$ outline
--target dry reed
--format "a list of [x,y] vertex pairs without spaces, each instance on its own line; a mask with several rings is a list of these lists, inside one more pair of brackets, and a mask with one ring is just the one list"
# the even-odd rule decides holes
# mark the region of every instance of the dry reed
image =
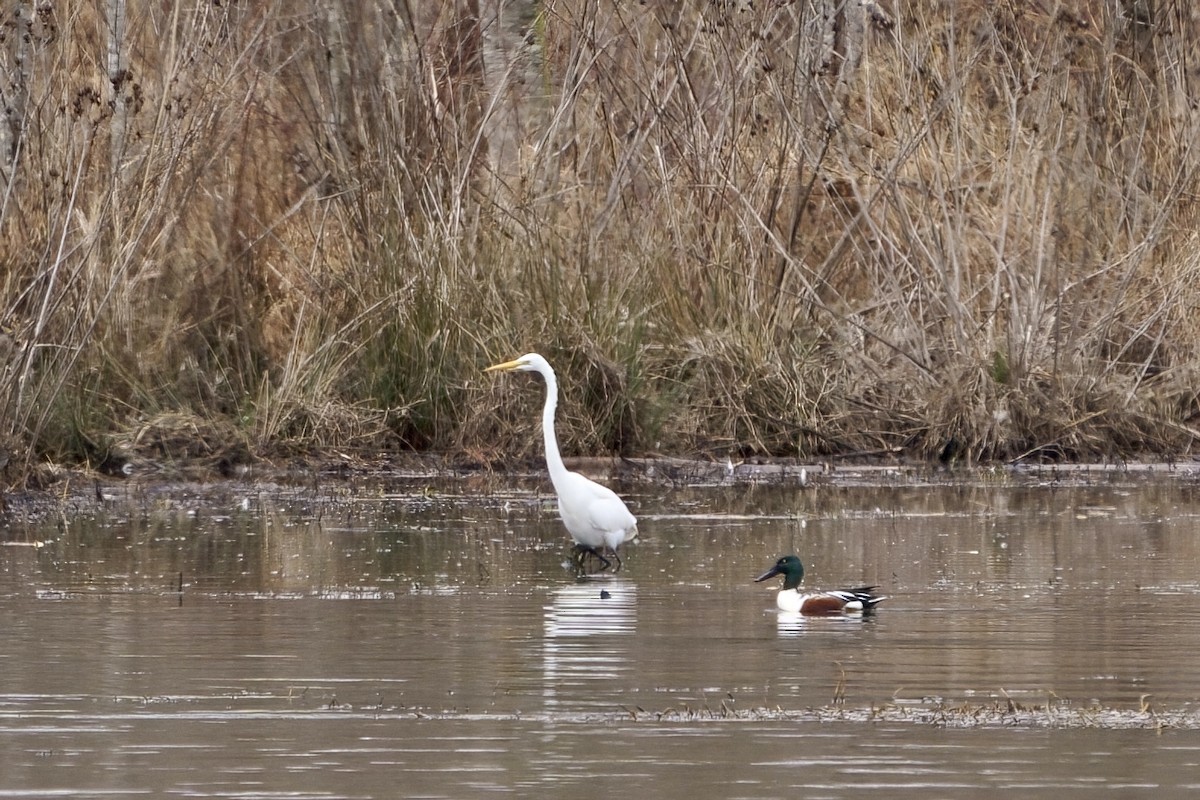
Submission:
[[167,458],[339,448],[402,447],[496,457],[500,452],[536,453],[534,389],[480,379],[481,365],[537,348],[562,375],[561,437],[567,450],[816,456],[875,450],[962,459],[1170,457],[1190,452],[1196,439],[1200,288],[1196,195],[1199,13],[1179,0],[1156,3],[799,3],[444,0],[353,9],[324,0],[195,6],[114,0],[101,4],[15,3],[0,27],[0,322],[0,444],[24,468],[49,458],[104,464],[140,449]]

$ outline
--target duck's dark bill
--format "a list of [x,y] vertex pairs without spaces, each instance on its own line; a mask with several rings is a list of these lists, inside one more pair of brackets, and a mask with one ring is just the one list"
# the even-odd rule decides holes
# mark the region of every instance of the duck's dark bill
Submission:
[[772,568],[754,580],[757,582],[761,582],[767,580],[772,577],[779,575],[781,572],[778,566],[773,566]]

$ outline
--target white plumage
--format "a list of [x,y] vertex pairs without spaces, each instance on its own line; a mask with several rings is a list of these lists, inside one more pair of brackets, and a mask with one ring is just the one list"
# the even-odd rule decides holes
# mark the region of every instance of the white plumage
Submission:
[[546,382],[546,398],[543,410],[543,429],[547,466],[557,496],[560,516],[582,556],[588,554],[597,556],[607,568],[611,563],[604,553],[611,553],[620,568],[621,560],[617,550],[624,542],[637,536],[636,520],[619,496],[609,488],[565,468],[558,448],[554,421],[558,393],[556,375],[546,359],[534,352],[511,361],[489,367],[486,371],[530,371],[539,373]]

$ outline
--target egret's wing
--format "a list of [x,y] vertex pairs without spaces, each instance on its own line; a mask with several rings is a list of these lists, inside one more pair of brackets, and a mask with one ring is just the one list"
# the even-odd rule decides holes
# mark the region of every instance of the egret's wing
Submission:
[[636,520],[619,496],[607,487],[580,476],[580,480],[575,483],[575,490],[587,496],[586,509],[586,519],[596,530],[605,532],[626,531],[636,525]]
[[611,490],[577,473],[568,473],[556,486],[561,517],[576,542],[591,547],[609,546],[614,548],[624,541],[636,535],[636,520],[618,496]]
[[627,531],[636,525],[636,519],[617,495],[610,490],[605,489],[606,494],[598,494],[589,505],[588,513],[591,523],[599,529],[606,532],[619,531]]

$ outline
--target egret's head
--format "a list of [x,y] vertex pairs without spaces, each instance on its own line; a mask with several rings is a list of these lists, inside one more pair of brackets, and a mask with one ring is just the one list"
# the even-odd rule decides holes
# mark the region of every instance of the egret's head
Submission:
[[494,365],[486,368],[485,372],[532,371],[544,374],[551,369],[548,363],[541,355],[534,353],[529,353],[514,360]]
[[804,569],[800,559],[794,555],[789,555],[780,558],[771,569],[758,577],[754,582],[761,582],[782,574],[785,578],[784,589],[792,589],[798,587],[803,579]]

